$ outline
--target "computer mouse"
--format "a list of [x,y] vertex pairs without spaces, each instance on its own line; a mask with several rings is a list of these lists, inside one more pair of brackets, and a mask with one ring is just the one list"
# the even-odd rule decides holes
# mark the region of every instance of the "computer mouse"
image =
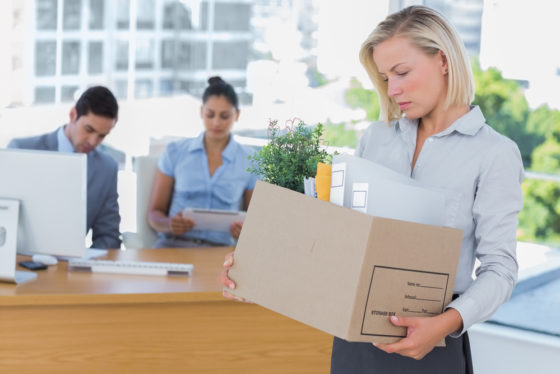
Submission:
[[41,263],[45,265],[56,265],[58,261],[56,257],[54,256],[42,254],[35,254],[31,257],[33,261]]

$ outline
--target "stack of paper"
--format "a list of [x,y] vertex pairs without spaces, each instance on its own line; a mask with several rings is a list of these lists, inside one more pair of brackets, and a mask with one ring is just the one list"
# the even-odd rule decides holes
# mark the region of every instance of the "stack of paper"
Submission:
[[425,187],[414,180],[385,167],[362,158],[348,155],[335,155],[333,159],[331,188],[330,193],[330,201],[335,204],[354,209],[374,216],[440,226],[444,224],[444,218],[445,198],[442,194]]

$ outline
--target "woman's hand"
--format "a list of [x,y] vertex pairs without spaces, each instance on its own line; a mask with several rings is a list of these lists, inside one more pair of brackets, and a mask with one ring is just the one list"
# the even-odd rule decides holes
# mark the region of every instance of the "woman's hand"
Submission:
[[417,360],[421,359],[431,351],[440,340],[445,338],[449,334],[462,329],[462,319],[458,311],[452,308],[439,315],[434,317],[411,317],[393,316],[389,318],[394,325],[407,327],[407,336],[397,342],[389,344],[375,344],[376,347],[388,353],[397,353],[403,356],[410,357]]
[[230,233],[233,238],[238,239],[240,235],[243,224],[243,223],[238,221],[233,223],[232,223],[230,227]]
[[[225,256],[225,260],[223,265],[224,269],[219,278],[220,284],[225,287],[233,290],[236,286],[234,282],[228,276],[229,270],[233,264],[233,260],[234,252],[230,252]],[[238,301],[243,302],[250,302],[245,299],[232,294],[224,290],[223,292],[223,296],[229,299]]]
[[170,230],[173,235],[182,235],[191,230],[194,226],[194,221],[188,218],[183,217],[181,211],[174,216],[170,218]]

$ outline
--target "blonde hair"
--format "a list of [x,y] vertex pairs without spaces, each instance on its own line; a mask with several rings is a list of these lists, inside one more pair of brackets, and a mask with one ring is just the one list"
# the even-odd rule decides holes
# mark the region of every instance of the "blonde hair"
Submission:
[[470,64],[466,50],[456,30],[441,14],[427,7],[421,6],[410,6],[390,15],[375,28],[363,43],[360,50],[360,60],[377,90],[380,99],[381,119],[388,122],[401,118],[402,113],[396,101],[388,96],[388,89],[387,82],[383,80],[373,59],[373,50],[381,43],[395,36],[406,37],[426,54],[431,56],[437,54],[439,50],[446,56],[448,67],[448,90],[445,102],[445,109],[453,105],[469,105],[474,99],[474,82]]

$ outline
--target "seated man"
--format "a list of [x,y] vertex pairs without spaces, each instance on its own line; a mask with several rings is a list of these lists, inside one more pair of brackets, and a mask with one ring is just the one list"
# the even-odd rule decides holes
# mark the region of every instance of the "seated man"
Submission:
[[87,231],[92,230],[92,247],[104,249],[120,248],[120,234],[119,229],[120,219],[118,203],[117,182],[118,165],[114,159],[96,148],[116,125],[118,114],[118,105],[116,99],[109,89],[101,86],[96,86],[88,89],[83,93],[69,113],[69,123],[62,126],[53,132],[33,137],[14,139],[8,144],[8,148],[13,148],[56,151],[61,152],[78,152],[87,154]]

